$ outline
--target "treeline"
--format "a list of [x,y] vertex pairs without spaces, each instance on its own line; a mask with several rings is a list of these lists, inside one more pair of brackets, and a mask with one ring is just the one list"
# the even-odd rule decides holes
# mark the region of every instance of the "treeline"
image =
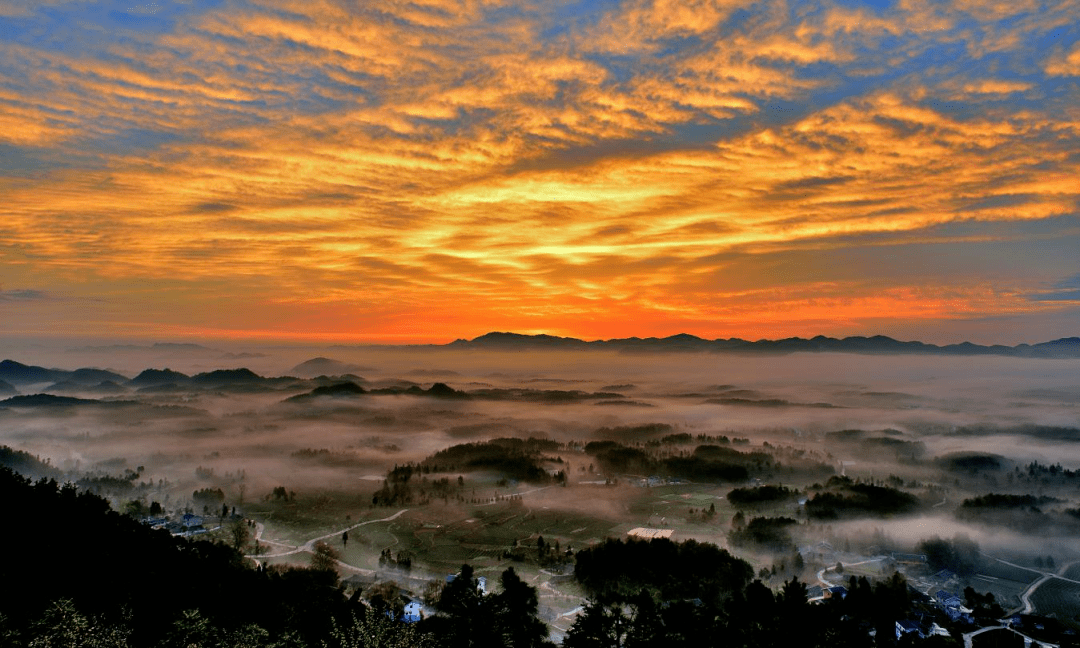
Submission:
[[917,551],[925,556],[929,567],[934,570],[949,570],[963,577],[971,576],[976,570],[981,561],[978,544],[965,535],[958,535],[951,539],[943,539],[937,536],[921,541],[917,546]]
[[667,599],[724,597],[745,587],[753,576],[753,569],[747,562],[712,544],[690,540],[680,543],[665,539],[623,541],[610,538],[604,542],[577,552],[574,575],[591,595],[601,600],[617,600],[631,593],[645,591],[655,598]]
[[[451,582],[446,583],[436,602],[437,615],[424,619],[417,625],[423,644],[390,644],[391,647],[412,648],[416,645],[425,645],[449,648],[555,648],[548,638],[548,626],[538,617],[538,597],[535,588],[522,581],[511,566],[500,575],[500,592],[484,596],[481,592],[472,568],[465,564]],[[347,646],[382,646],[387,644],[371,641],[375,637],[368,637],[366,642]]]
[[[1037,461],[1032,461],[1026,468],[1026,473],[1029,478],[1060,478],[1069,481],[1077,479],[1080,475],[1080,470],[1074,470],[1064,469],[1059,463],[1049,465],[1041,464]],[[1020,472],[1018,467],[1016,472]]]
[[988,493],[988,494],[967,499],[962,502],[961,508],[970,509],[999,509],[1036,508],[1051,504],[1060,503],[1064,500],[1048,496],[1036,496],[1028,494],[1023,495]]
[[776,551],[782,551],[792,546],[792,538],[789,530],[798,524],[797,520],[786,517],[755,517],[745,524],[741,522],[742,518],[740,512],[733,520],[733,528],[728,535],[729,542],[734,546],[764,548]]
[[365,461],[355,453],[346,451],[334,451],[324,448],[317,449],[313,448],[304,448],[291,453],[291,457],[304,461],[331,467],[357,467],[365,465]]
[[225,494],[223,490],[219,488],[216,489],[208,487],[193,491],[192,496],[192,500],[197,504],[205,505],[222,503],[225,499]]
[[733,489],[728,493],[727,498],[735,508],[747,508],[793,500],[799,492],[780,485],[765,485],[760,487],[740,488]]
[[999,528],[1005,527],[1023,531],[1038,528],[1044,533],[1052,535],[1072,535],[1080,531],[1080,509],[1056,508],[1055,505],[1065,504],[1066,500],[1044,495],[987,493],[987,494],[964,500],[955,512],[957,518],[965,521]]
[[543,464],[564,464],[562,457],[547,456],[542,453],[562,449],[562,445],[552,440],[531,438],[527,439],[497,439],[485,442],[458,444],[437,452],[420,462],[396,465],[388,473],[383,485],[372,497],[372,504],[379,506],[407,505],[416,503],[425,504],[438,497],[447,502],[452,497],[465,502],[462,491],[465,483],[460,475],[455,483],[446,477],[431,479],[427,476],[448,472],[470,472],[484,470],[501,474],[500,485],[505,485],[511,480],[540,484],[566,483],[565,469],[551,472]]
[[672,477],[706,481],[744,481],[749,478],[751,470],[760,471],[773,466],[773,458],[766,452],[742,452],[727,446],[705,444],[699,445],[689,454],[683,453],[676,455],[627,446],[612,440],[588,442],[584,448],[585,452],[594,456],[601,469],[609,473],[620,474],[657,474]]
[[24,451],[14,449],[5,445],[0,445],[0,467],[6,467],[22,474],[31,476],[35,478],[42,477],[57,478],[61,476],[61,471],[55,467],[47,460],[42,460],[37,456]]
[[539,440],[524,441],[515,439],[499,439],[494,441],[460,444],[444,449],[425,459],[421,464],[421,470],[425,465],[433,471],[462,471],[489,470],[501,473],[505,478],[534,483],[549,483],[553,478],[543,466],[545,462],[563,463],[560,457],[545,457],[541,454],[547,446]]
[[788,580],[776,594],[754,577],[749,564],[712,545],[691,542],[675,543],[668,540],[628,541],[610,540],[578,554],[575,574],[590,594],[590,600],[565,637],[564,648],[647,647],[697,648],[719,646],[789,647],[796,645],[809,648],[862,647],[894,645],[895,621],[906,618],[913,606],[907,582],[897,574],[872,586],[866,578],[850,578],[846,597],[836,596],[818,605],[809,604],[807,586],[796,579]]
[[812,518],[827,520],[868,515],[885,516],[915,512],[921,505],[921,501],[915,496],[892,487],[857,482],[846,476],[832,476],[825,485],[825,491],[815,494],[805,505],[807,515]]
[[925,446],[922,442],[905,440],[899,437],[904,433],[891,429],[882,430],[874,432],[858,429],[848,429],[830,432],[826,433],[826,441],[830,446],[843,445],[850,449],[858,450],[877,457],[884,453],[888,453],[898,460],[914,460],[924,455],[926,450]]
[[[673,428],[670,424],[662,423],[651,423],[634,426],[601,427],[595,430],[591,436],[593,438],[615,440],[623,442],[640,442],[653,439],[660,435],[671,432]],[[668,438],[673,435],[669,435],[663,438]],[[690,435],[684,433],[687,438]]]

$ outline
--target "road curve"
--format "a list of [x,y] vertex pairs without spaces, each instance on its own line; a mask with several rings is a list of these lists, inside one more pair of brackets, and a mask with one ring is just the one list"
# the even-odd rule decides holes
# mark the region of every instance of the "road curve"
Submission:
[[[335,537],[359,527],[380,522],[387,522],[396,519],[408,511],[410,509],[402,509],[396,513],[385,518],[365,521],[350,526],[309,540],[293,549],[288,551],[268,554],[250,554],[245,557],[256,559],[278,557],[292,555],[305,552],[312,552],[315,544],[320,541]],[[263,541],[270,543],[273,541]],[[261,529],[259,534],[261,537]]]

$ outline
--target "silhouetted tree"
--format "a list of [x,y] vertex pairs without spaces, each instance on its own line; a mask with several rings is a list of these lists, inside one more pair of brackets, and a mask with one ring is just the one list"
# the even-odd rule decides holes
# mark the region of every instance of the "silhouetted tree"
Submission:
[[311,561],[312,568],[319,571],[336,572],[338,554],[331,546],[324,542],[320,541],[315,543]]
[[520,579],[513,567],[509,567],[502,574],[500,578],[501,591],[488,599],[495,628],[495,635],[500,645],[512,648],[535,648],[553,645],[547,640],[548,628],[538,616],[538,599],[536,589]]

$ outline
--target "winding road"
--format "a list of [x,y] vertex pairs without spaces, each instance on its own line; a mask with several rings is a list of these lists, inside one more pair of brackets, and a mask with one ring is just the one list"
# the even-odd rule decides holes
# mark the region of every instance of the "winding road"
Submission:
[[1071,583],[1080,584],[1080,581],[1063,576],[1067,570],[1079,561],[1073,561],[1063,564],[1056,572],[1048,572],[1016,564],[990,555],[983,552],[978,552],[983,556],[1012,567],[1039,574],[1040,578],[1028,585],[1019,596],[1023,605],[1008,612],[1007,617],[1016,614],[1032,614],[1035,610],[1030,598],[1041,585],[1052,579],[1060,579]]
[[[254,559],[279,557],[314,551],[314,546],[317,542],[340,536],[347,531],[367,525],[382,522],[388,522],[396,519],[408,511],[410,509],[403,509],[389,517],[361,522],[321,536],[313,538],[298,546],[281,543],[268,540],[261,540],[270,544],[293,548],[289,550],[275,553],[261,554],[250,554],[245,557]],[[264,527],[261,523],[256,522],[256,540],[260,540],[262,535]],[[354,569],[359,569],[340,561],[337,562],[342,565]]]

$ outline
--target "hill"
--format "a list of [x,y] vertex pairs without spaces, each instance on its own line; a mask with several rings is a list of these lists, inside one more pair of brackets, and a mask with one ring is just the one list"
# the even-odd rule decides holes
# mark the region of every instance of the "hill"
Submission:
[[135,387],[143,387],[170,384],[181,384],[186,382],[190,379],[188,375],[166,368],[161,370],[155,369],[146,369],[137,376],[129,381],[129,385]]
[[325,357],[316,357],[301,363],[292,368],[289,373],[296,376],[310,378],[324,375],[329,376],[339,376],[344,374],[371,371],[372,368],[343,362]]

